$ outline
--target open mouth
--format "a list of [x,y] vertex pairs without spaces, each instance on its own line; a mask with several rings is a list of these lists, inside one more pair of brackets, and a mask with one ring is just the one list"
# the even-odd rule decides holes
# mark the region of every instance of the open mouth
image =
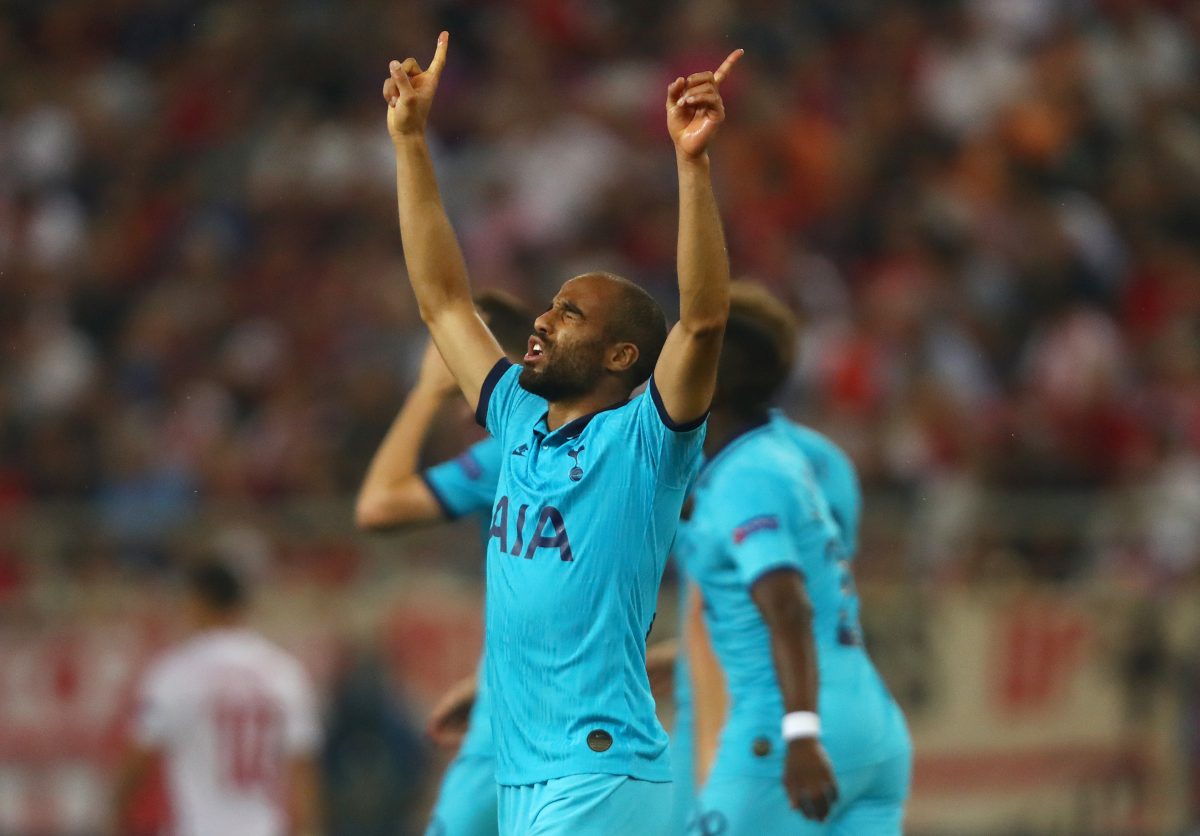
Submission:
[[541,339],[536,336],[530,336],[528,343],[528,348],[523,360],[525,364],[535,363],[543,357],[545,351],[545,347]]

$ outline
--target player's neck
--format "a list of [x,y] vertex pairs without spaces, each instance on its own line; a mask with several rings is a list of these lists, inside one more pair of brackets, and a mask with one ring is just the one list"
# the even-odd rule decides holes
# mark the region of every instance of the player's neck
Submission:
[[245,625],[241,614],[225,614],[211,613],[199,617],[196,622],[196,633],[204,633],[239,629]]
[[767,409],[750,413],[720,408],[714,408],[709,415],[704,445],[704,453],[706,457],[711,457],[739,435],[754,427],[764,424],[770,419]]
[[585,395],[568,400],[560,400],[549,402],[546,420],[548,428],[553,431],[578,418],[595,413],[628,400],[629,391],[615,386],[603,385]]

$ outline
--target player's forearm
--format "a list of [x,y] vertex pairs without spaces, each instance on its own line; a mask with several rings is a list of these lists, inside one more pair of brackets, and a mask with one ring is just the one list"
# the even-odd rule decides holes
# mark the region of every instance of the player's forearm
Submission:
[[416,475],[420,451],[442,401],[438,394],[418,383],[405,402],[372,460],[358,495],[355,510],[356,525],[366,529],[380,529],[402,524],[409,521],[404,509],[397,500],[398,487],[406,480]]
[[399,223],[408,273],[423,320],[432,326],[441,313],[456,306],[472,306],[472,300],[465,264],[456,236],[444,209],[427,143],[423,135],[417,134],[395,139]]
[[771,646],[785,713],[801,711],[816,712],[818,708],[818,680],[817,658],[811,623],[811,613],[806,602],[802,604],[798,602],[767,623],[771,638]]
[[680,210],[677,250],[677,263],[680,298],[680,324],[691,333],[721,335],[728,317],[730,270],[723,229],[713,188],[707,154],[693,158],[677,153]]
[[751,588],[751,595],[768,629],[777,677],[786,713],[817,710],[818,688],[817,656],[812,628],[812,609],[801,574],[797,571],[776,571],[761,577]]

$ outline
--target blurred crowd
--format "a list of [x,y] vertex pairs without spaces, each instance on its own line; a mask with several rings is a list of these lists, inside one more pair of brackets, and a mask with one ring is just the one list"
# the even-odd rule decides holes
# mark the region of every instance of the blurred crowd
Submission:
[[[118,561],[162,562],[148,542],[202,505],[350,495],[411,381],[425,337],[407,285],[395,218],[392,161],[379,92],[389,58],[430,59],[438,30],[451,30],[449,61],[431,121],[442,188],[476,286],[507,288],[540,307],[567,276],[607,268],[643,283],[674,311],[675,178],[662,109],[666,84],[677,75],[713,67],[735,46],[748,53],[726,85],[729,118],[713,158],[735,273],[765,283],[795,307],[806,327],[786,408],[848,447],[869,490],[902,497],[924,522],[914,568],[956,574],[996,543],[986,533],[988,496],[1095,497],[1070,538],[1005,544],[1047,577],[1073,577],[1093,569],[1168,581],[1196,571],[1200,553],[1200,3],[1193,0],[721,0],[651,3],[634,0],[266,0],[254,3],[213,0],[8,0],[0,19],[0,516],[45,500],[86,500]],[[0,537],[0,588],[14,572],[15,538]]]

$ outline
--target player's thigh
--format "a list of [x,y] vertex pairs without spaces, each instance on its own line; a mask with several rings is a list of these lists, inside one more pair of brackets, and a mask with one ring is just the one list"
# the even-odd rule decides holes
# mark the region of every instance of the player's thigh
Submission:
[[496,836],[498,829],[497,789],[492,758],[469,757],[455,759],[448,768],[443,778],[426,836]]
[[787,834],[791,836],[823,836],[829,832],[826,824],[809,820],[790,806],[780,779],[764,777],[714,777],[710,778],[699,798],[695,815],[688,823],[687,836],[766,836],[776,834]]
[[854,795],[838,805],[831,820],[830,836],[858,836],[865,833],[874,836],[901,836],[905,803],[908,797],[911,778],[911,751],[865,768],[847,771],[847,783],[854,787]]
[[648,836],[669,836],[673,786],[668,782],[648,782],[622,776],[592,774],[571,776],[546,782],[545,789],[525,829],[512,831],[530,836],[610,836],[614,834],[644,834]]

